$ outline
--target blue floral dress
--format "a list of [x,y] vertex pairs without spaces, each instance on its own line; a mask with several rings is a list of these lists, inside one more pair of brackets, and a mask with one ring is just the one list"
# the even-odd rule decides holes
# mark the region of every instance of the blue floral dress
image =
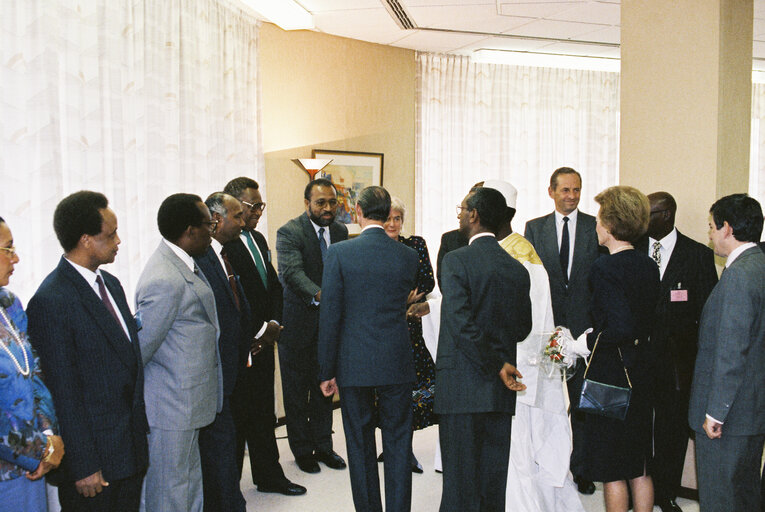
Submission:
[[[435,384],[435,364],[423,338],[421,318],[408,319],[408,327],[412,346],[416,378],[412,394],[413,404],[413,430],[419,430],[436,423],[433,407]],[[419,258],[417,281],[418,292],[426,295],[432,291],[435,285],[434,275],[425,240],[421,237],[413,236],[406,238],[399,236],[399,241],[417,251]],[[424,297],[419,302],[425,302]]]
[[[49,429],[56,434],[57,427],[52,398],[43,382],[38,359],[27,338],[27,318],[19,300],[11,292],[4,288],[0,288],[0,307],[3,307],[12,325],[18,332],[23,343],[23,349],[19,345],[5,321],[0,315],[0,341],[6,348],[0,348],[0,483],[16,479],[26,474],[27,470],[14,463],[15,457],[27,457],[37,461],[41,460],[47,443],[47,435],[43,432]],[[24,376],[17,368],[5,349],[10,351],[22,368],[26,368],[24,353],[26,351],[28,363],[31,368],[30,374]],[[4,497],[0,491],[0,499],[6,503]]]

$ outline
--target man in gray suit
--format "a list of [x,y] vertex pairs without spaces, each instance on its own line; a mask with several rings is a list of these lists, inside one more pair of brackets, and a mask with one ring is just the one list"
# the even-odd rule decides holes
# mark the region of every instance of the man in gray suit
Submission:
[[435,411],[440,417],[440,441],[443,464],[443,489],[440,512],[504,511],[512,418],[515,408],[516,393],[526,387],[515,379],[523,378],[516,368],[516,343],[523,341],[531,330],[530,278],[525,268],[498,244],[495,233],[507,209],[506,201],[499,191],[489,188],[478,188],[471,192],[458,207],[460,230],[470,245],[450,252],[444,257],[442,278],[444,286],[436,368],[437,392],[435,396]]
[[698,349],[689,408],[689,424],[696,432],[696,452],[700,509],[705,512],[726,511],[761,511],[760,467],[765,439],[765,255],[757,246],[763,227],[763,213],[759,203],[745,194],[735,194],[718,199],[710,208],[709,236],[716,254],[727,259],[723,273],[704,306],[700,320]]
[[[524,237],[533,245],[541,259],[549,278],[555,324],[568,327],[575,339],[591,325],[589,314],[590,303],[589,278],[590,267],[599,254],[599,247],[595,228],[596,222],[594,217],[578,211],[582,183],[580,173],[569,167],[561,167],[552,173],[548,194],[555,202],[555,212],[532,220],[526,223]],[[581,363],[576,373],[568,382],[568,392],[572,410],[571,418],[573,438],[573,447],[570,466],[580,492],[584,494],[592,494],[595,490],[593,483],[578,476],[581,469],[583,450],[583,414],[573,411],[578,402],[582,384],[583,367]]]
[[288,439],[291,450],[300,469],[311,474],[320,471],[317,461],[335,469],[346,468],[345,461],[332,450],[332,400],[323,396],[318,384],[317,344],[319,307],[322,297],[322,283],[323,261],[328,247],[348,238],[347,227],[335,220],[338,205],[337,194],[333,184],[328,180],[320,178],[310,182],[304,190],[305,213],[289,221],[278,230],[276,245],[279,274],[283,287],[284,306],[282,319],[284,328],[278,347]]
[[147,263],[139,280],[136,293],[137,316],[142,327],[138,334],[144,366],[146,410],[150,428],[149,441],[149,466],[144,485],[144,509],[148,511],[200,512],[203,508],[202,475],[198,442],[199,430],[214,421],[217,412],[221,411],[223,400],[222,374],[217,342],[219,331],[215,300],[210,284],[194,262],[193,257],[203,255],[209,246],[216,225],[207,207],[198,196],[187,194],[174,194],[164,200],[158,211],[158,226],[163,239]]
[[379,422],[374,406],[376,399],[385,456],[385,509],[390,512],[407,512],[411,506],[412,385],[415,379],[414,363],[406,318],[406,304],[408,295],[417,285],[418,256],[416,251],[389,238],[382,226],[389,216],[391,201],[389,193],[382,186],[364,188],[357,198],[356,213],[362,232],[358,238],[329,247],[325,260],[319,332],[319,354],[321,390],[329,398],[340,388],[341,407],[350,467],[351,486],[356,510],[368,512],[382,511],[374,431]]

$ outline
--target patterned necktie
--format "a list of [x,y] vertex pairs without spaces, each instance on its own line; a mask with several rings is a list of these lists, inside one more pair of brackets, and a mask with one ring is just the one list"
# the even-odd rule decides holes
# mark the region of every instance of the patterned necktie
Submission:
[[100,275],[97,275],[96,281],[99,289],[99,293],[102,301],[107,309],[121,328],[122,324],[109,298],[103,281]]
[[321,227],[318,231],[319,243],[322,257],[322,261],[324,261],[326,255],[327,247],[326,240],[324,236],[325,228]]
[[237,310],[241,310],[240,298],[237,285],[237,281],[232,268],[228,259],[225,253],[225,248],[221,252],[221,253],[230,287],[234,296],[234,300]]
[[564,283],[568,286],[568,274],[569,258],[570,246],[568,225],[569,219],[566,215],[563,218],[563,224],[561,241],[559,259],[560,257],[560,263],[564,278]]
[[246,237],[248,247],[251,252],[257,268],[259,274],[262,282],[266,291],[268,288],[268,284],[267,273],[262,260],[262,256],[260,252],[253,241],[251,233],[245,230],[245,239]]
[[652,258],[656,263],[659,268],[661,267],[661,255],[660,251],[661,247],[661,243],[659,241],[655,241],[653,244],[652,252],[651,256]]

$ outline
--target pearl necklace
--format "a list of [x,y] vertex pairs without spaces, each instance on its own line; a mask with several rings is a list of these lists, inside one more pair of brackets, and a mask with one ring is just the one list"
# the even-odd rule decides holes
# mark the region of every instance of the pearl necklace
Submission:
[[13,327],[8,317],[4,307],[0,307],[0,313],[6,325],[8,330],[16,341],[23,353],[24,357],[24,361],[26,369],[22,368],[18,360],[7,345],[0,341],[0,346],[9,356],[20,374],[27,377],[30,373],[30,368],[27,351],[18,331]]

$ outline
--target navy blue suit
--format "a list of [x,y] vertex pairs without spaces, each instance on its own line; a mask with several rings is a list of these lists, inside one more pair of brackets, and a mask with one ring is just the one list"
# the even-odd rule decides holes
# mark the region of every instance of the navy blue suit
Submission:
[[377,396],[385,459],[386,510],[392,512],[409,511],[411,504],[411,468],[410,464],[412,416],[411,393],[415,375],[411,345],[406,319],[406,303],[409,292],[417,286],[418,255],[414,250],[392,239],[380,227],[369,227],[355,239],[329,245],[324,262],[322,296],[319,318],[318,360],[320,382],[336,378],[339,387],[353,497],[356,510],[382,511],[379,481],[376,458],[374,401]]
[[213,248],[209,247],[203,256],[195,257],[195,261],[206,277],[214,293],[220,331],[219,344],[223,381],[223,406],[221,412],[217,414],[214,422],[200,430],[199,443],[203,480],[204,511],[215,512],[222,510],[236,510],[242,512],[246,509],[245,501],[240,490],[236,451],[236,434],[230,401],[240,370],[244,367],[251,338],[251,331],[249,307],[243,290],[237,279],[239,305],[237,305],[229,280]]
[[[136,325],[119,281],[109,273],[101,271],[104,282],[128,328],[129,341],[122,326],[113,318],[101,299],[77,270],[62,258],[56,268],[47,276],[30,301],[27,309],[29,338],[40,357],[41,365],[57,411],[66,454],[60,467],[49,475],[49,480],[60,485],[59,495],[64,508],[80,506],[79,500],[90,500],[90,506],[108,508],[115,493],[120,493],[123,507],[136,509],[140,498],[140,484],[148,462],[147,434],[148,430],[143,391],[143,369]],[[100,471],[110,486],[95,498],[80,498],[74,487],[75,482]]]

